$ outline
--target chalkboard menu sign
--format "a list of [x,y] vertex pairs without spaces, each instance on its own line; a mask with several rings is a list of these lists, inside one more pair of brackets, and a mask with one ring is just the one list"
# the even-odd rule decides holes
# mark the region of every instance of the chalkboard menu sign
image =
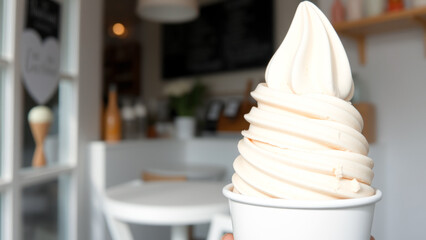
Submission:
[[59,39],[61,12],[60,4],[56,1],[52,0],[27,0],[26,17],[25,27],[21,36],[21,62],[20,60],[22,78],[25,88],[34,101],[38,104],[42,105],[47,103],[54,96],[57,91],[59,80],[60,44]]
[[273,53],[273,5],[272,0],[229,0],[202,7],[200,10],[200,15],[197,20],[183,24],[167,24],[163,25],[163,78],[167,79],[198,74],[228,71],[266,66]]
[[27,0],[27,7],[26,28],[33,29],[40,35],[41,39],[46,39],[47,37],[51,37],[59,39],[60,23],[60,6],[57,2],[50,0]]

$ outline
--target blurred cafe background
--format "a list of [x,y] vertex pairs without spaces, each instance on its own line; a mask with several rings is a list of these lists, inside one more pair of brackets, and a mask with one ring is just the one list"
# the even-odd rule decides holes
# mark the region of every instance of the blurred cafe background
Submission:
[[[287,33],[300,0],[0,0],[0,240],[102,239],[215,240],[224,233],[231,231],[227,201],[221,194],[222,187],[231,182],[233,160],[238,156],[237,144],[241,137],[241,131],[249,127],[243,116],[256,104],[250,93],[264,78],[266,66]],[[426,141],[426,108],[426,0],[318,0],[313,1],[328,17],[342,40],[352,68],[355,90],[352,102],[362,115],[365,123],[363,132],[370,144],[370,157],[375,161],[373,185],[383,191],[384,197],[377,205],[372,233],[377,240],[426,239],[426,169],[425,145]]]

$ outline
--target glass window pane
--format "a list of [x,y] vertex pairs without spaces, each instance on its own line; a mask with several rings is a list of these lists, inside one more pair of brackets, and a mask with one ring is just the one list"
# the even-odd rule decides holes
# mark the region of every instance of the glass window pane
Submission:
[[24,93],[24,108],[23,123],[24,135],[23,156],[22,167],[25,168],[33,166],[33,160],[36,150],[37,145],[42,144],[46,162],[46,166],[50,166],[69,162],[70,132],[73,130],[70,128],[71,124],[70,120],[73,107],[72,103],[74,99],[72,95],[73,87],[72,81],[66,80],[61,80],[58,88],[48,102],[44,106],[48,107],[52,113],[53,117],[51,122],[48,127],[47,135],[42,143],[36,144],[35,138],[37,133],[37,128],[43,128],[42,124],[32,123],[30,124],[28,117],[31,110],[38,105],[31,96],[26,89],[23,89]]
[[3,39],[5,35],[4,33],[4,29],[3,25],[5,21],[4,22],[5,17],[4,10],[4,0],[0,0],[0,56],[2,56],[3,50],[3,44],[4,40]]
[[[23,135],[24,133],[24,147],[22,167],[29,167],[33,166],[33,160],[36,161],[37,155],[36,151],[36,147],[42,148],[43,155],[47,166],[55,165],[59,162],[58,157],[58,124],[60,120],[58,112],[58,98],[59,92],[57,89],[52,97],[44,106],[49,108],[53,117],[51,122],[31,122],[30,124],[28,117],[31,110],[35,107],[40,105],[36,103],[27,90],[24,89],[24,109],[23,107],[24,114],[23,116],[24,120],[23,124],[24,130]],[[39,139],[36,145],[35,139]],[[43,115],[43,112],[39,113]]]
[[[5,143],[4,128],[4,114],[5,104],[4,83],[5,81],[2,67],[0,65],[0,162],[2,162],[4,161],[3,156],[3,144]],[[2,169],[2,165],[4,164],[0,164],[0,175],[1,177]]]
[[[32,49],[31,44],[23,45],[27,47],[22,51],[25,59],[25,66],[22,66],[22,76],[24,84],[22,84],[23,102],[22,113],[23,119],[22,123],[23,135],[23,157],[21,165],[24,168],[33,166],[36,167],[57,165],[60,161],[58,154],[63,147],[60,138],[60,130],[63,120],[68,117],[58,114],[60,111],[61,92],[56,74],[59,68],[59,54],[57,47],[61,47],[61,42],[59,39],[59,32],[61,31],[59,18],[60,16],[62,1],[35,1],[34,4],[26,8],[24,16],[26,16],[24,23],[24,33],[28,41],[38,36],[44,43],[48,44],[50,50],[43,48],[37,51]],[[42,4],[44,10],[48,11],[51,17],[54,21],[46,21],[38,18],[36,12],[36,4]],[[46,118],[47,115],[54,116]],[[32,119],[29,118],[31,112]]]
[[48,240],[59,239],[60,233],[59,234],[60,220],[60,213],[58,205],[59,203],[58,193],[59,189],[59,180],[55,180],[41,184],[28,187],[23,190],[22,199],[22,216],[23,222],[22,240]]
[[3,227],[5,222],[3,214],[3,210],[5,206],[3,206],[4,201],[3,200],[4,195],[0,195],[0,207],[1,205],[0,210],[0,236],[3,236]]

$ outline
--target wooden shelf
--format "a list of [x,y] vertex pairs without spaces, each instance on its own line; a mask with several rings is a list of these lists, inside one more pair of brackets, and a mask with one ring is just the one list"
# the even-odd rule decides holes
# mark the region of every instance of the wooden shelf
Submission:
[[365,46],[365,38],[367,35],[387,32],[391,32],[416,27],[423,27],[424,35],[425,57],[426,55],[426,7],[422,7],[420,8],[414,8],[396,12],[384,13],[380,15],[354,21],[342,22],[334,25],[336,32],[341,36],[353,38],[357,41],[359,57],[360,63],[364,65],[366,63]]

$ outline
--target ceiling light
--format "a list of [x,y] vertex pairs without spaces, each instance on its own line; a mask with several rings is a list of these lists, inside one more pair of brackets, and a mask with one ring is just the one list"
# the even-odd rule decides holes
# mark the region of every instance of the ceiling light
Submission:
[[115,23],[112,27],[112,31],[114,35],[119,36],[123,36],[125,34],[126,30],[125,26],[121,23]]

